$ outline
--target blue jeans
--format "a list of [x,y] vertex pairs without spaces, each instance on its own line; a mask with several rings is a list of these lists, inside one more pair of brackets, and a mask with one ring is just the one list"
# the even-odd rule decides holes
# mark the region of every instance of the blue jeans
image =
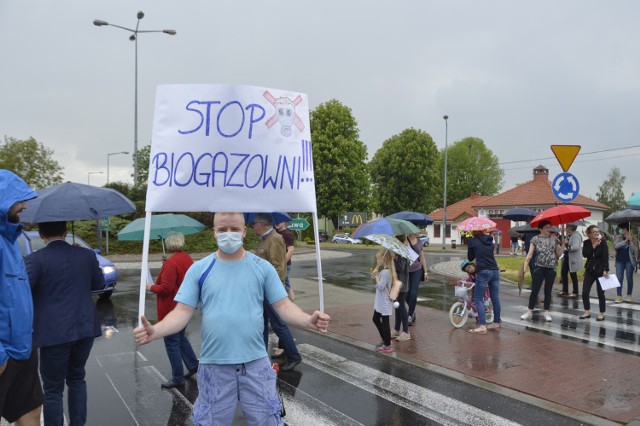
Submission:
[[634,268],[633,263],[630,259],[625,261],[616,260],[616,275],[621,285],[616,290],[618,296],[622,296],[622,287],[624,276],[626,270],[627,284],[627,295],[631,295],[633,288],[633,278]]
[[184,376],[184,372],[182,363],[184,362],[188,370],[195,370],[198,366],[198,360],[189,341],[185,335],[186,326],[184,329],[175,334],[164,337],[164,342],[167,354],[171,365],[172,373],[172,381],[175,383],[182,383],[185,381]]
[[69,420],[71,426],[85,425],[87,418],[87,388],[85,378],[85,365],[90,353],[95,338],[91,337],[59,345],[40,348],[40,372],[42,379],[44,394],[44,401],[43,408],[45,425],[63,426],[64,417],[63,398],[65,380],[68,388],[68,398]]
[[289,328],[279,316],[270,303],[264,301],[263,305],[264,327],[263,336],[266,350],[268,351],[268,345],[269,321],[271,325],[271,328],[277,336],[285,352],[288,361],[300,359],[301,357],[295,344],[294,339]]
[[494,323],[501,324],[501,316],[500,318],[501,308],[499,298],[499,283],[500,279],[499,270],[483,270],[477,273],[473,295],[475,305],[477,309],[479,321],[482,326],[486,326],[486,319],[483,300],[487,287],[489,288],[490,297],[493,305]]
[[414,313],[417,302],[418,290],[421,279],[424,273],[423,269],[419,269],[419,270],[409,273],[409,290],[407,294],[408,313],[408,317],[412,317]]

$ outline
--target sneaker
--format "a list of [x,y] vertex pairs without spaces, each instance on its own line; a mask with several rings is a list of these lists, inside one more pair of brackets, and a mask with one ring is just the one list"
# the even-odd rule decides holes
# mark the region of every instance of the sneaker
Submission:
[[552,319],[551,315],[547,312],[546,313],[545,311],[544,316],[546,322],[551,322],[552,320]]
[[522,321],[523,320],[528,320],[532,319],[532,315],[533,316],[531,311],[528,311],[520,317]]
[[374,349],[376,350],[374,351],[378,351],[378,349],[383,347],[384,346],[384,342],[381,342],[377,344]]
[[400,341],[406,341],[411,339],[411,335],[409,333],[401,332],[400,332],[396,338],[396,341],[402,342]]
[[566,297],[573,299],[577,299],[579,296],[579,294],[577,293],[573,293],[570,295]]
[[631,295],[627,295],[624,299],[625,302],[632,302],[632,297]]
[[391,345],[387,346],[388,345],[384,345],[379,348],[376,348],[376,352],[386,353],[390,353],[393,352],[393,348]]
[[622,296],[617,296],[615,299],[614,303],[622,303]]
[[395,330],[394,329],[391,333],[391,339],[395,339],[399,336],[400,332]]
[[415,312],[412,316],[411,321],[414,323],[418,322],[417,321],[416,315]]

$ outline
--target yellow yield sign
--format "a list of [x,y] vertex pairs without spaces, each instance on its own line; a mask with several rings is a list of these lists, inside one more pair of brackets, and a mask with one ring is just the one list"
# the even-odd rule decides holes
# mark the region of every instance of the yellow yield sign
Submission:
[[575,159],[581,149],[581,145],[551,145],[551,148],[555,156],[564,172],[568,172],[568,171]]

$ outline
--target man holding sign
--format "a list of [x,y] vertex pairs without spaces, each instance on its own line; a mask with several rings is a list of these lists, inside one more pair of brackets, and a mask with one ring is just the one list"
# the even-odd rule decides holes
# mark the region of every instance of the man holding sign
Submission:
[[[326,332],[331,317],[316,310],[311,316],[291,302],[276,271],[270,263],[246,251],[243,246],[246,230],[243,213],[216,213],[214,220],[214,232],[219,248],[215,253],[196,263],[189,269],[175,299],[177,306],[161,321],[152,326],[142,315],[142,326],[133,330],[137,344],[142,345],[185,328],[199,303],[202,311],[202,346],[198,376],[199,395],[194,407],[193,419],[195,424],[231,424],[238,399],[249,425],[282,425],[281,404],[276,388],[276,373],[271,367],[262,337],[263,327],[263,301],[268,301],[282,319],[290,324]],[[244,321],[236,321],[239,315],[243,315]]]

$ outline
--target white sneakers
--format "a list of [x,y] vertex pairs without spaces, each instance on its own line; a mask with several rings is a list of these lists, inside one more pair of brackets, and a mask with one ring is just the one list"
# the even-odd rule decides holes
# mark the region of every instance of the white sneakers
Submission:
[[396,341],[400,342],[409,340],[411,339],[411,335],[409,333],[405,333],[403,330],[402,332],[400,332],[396,338]]
[[632,297],[631,295],[627,295],[624,299],[625,302],[632,302]]
[[[533,316],[533,312],[528,310],[528,311],[520,317],[522,321],[523,320],[531,320]],[[546,322],[551,322],[552,320],[552,318],[549,312],[550,311],[545,311],[543,316]]]
[[622,296],[617,296],[615,299],[614,303],[622,303],[623,299],[622,300]]

